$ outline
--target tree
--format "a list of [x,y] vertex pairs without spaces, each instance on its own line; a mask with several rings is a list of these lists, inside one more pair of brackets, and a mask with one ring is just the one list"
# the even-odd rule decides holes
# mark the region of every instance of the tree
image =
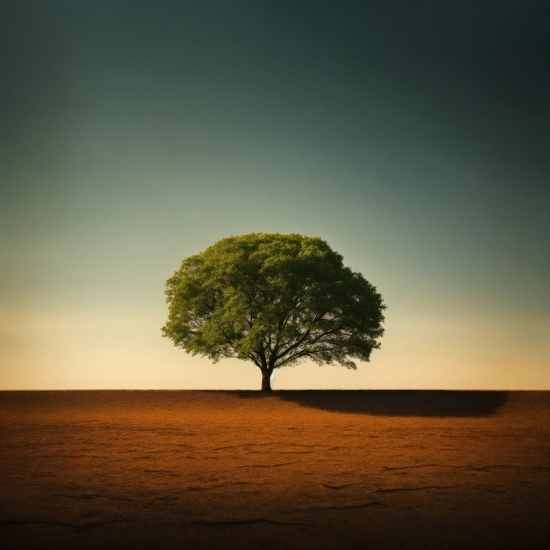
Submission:
[[166,282],[166,293],[169,312],[168,320],[162,330],[163,336],[171,339],[175,345],[194,355],[201,354],[216,362],[220,359],[233,357],[251,361],[262,371],[262,391],[271,391],[270,379],[274,369],[295,364],[308,358],[320,365],[336,363],[355,370],[354,359],[369,361],[371,350],[381,347],[377,339],[383,335],[384,305],[380,294],[362,275],[343,265],[343,258],[321,239],[294,234],[274,234],[253,233],[221,239],[201,253],[184,259],[179,270]]

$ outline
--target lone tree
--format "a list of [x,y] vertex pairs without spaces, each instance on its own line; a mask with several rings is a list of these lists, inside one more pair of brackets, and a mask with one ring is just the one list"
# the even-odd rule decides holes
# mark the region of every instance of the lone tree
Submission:
[[180,268],[165,284],[169,311],[168,320],[162,330],[163,336],[171,339],[175,345],[194,355],[201,354],[216,362],[220,359],[233,357],[251,361],[262,371],[262,391],[271,391],[270,379],[274,369],[295,364],[307,357],[320,365],[338,363],[350,369],[358,368],[352,359],[368,361],[372,350],[381,347],[377,339],[383,335],[384,305],[380,294],[362,275],[343,265],[343,258],[321,239],[294,234],[274,234],[253,233],[220,240],[201,253],[184,259]]

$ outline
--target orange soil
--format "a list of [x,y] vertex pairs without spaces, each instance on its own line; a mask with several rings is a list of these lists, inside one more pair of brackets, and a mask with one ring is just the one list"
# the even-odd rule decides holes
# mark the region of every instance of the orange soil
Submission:
[[279,391],[267,396],[254,392],[156,391],[0,392],[0,548],[65,548],[259,548],[438,548],[452,549],[543,548],[550,540],[550,392],[475,392]]

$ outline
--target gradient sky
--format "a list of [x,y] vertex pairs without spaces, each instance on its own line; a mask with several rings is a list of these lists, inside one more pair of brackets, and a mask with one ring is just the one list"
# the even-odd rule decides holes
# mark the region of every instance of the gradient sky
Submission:
[[277,372],[273,388],[379,388],[550,389],[550,9],[548,2],[463,0],[415,1],[167,1],[3,0],[0,9],[0,389],[133,388],[260,388],[260,373],[254,365],[229,359],[212,366],[209,360],[190,356],[160,336],[165,319],[164,283],[184,259],[223,237],[251,232],[299,233],[322,237],[381,292],[388,307],[382,348],[354,372],[335,366],[300,365]]

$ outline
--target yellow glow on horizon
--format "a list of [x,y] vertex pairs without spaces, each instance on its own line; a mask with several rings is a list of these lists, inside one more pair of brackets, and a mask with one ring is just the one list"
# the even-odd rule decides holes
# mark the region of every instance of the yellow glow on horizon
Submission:
[[[159,335],[165,312],[161,309],[152,311],[69,311],[11,312],[0,317],[1,350],[0,361],[2,365],[0,389],[258,389],[261,375],[254,365],[233,359],[223,360],[214,366],[208,359],[190,356]],[[390,316],[386,324],[386,334],[382,340],[382,349],[374,351],[370,363],[359,364],[356,372],[337,366],[322,366],[305,363],[292,368],[281,369],[273,382],[273,389],[341,388],[359,389],[550,389],[548,326],[542,321],[522,321],[522,334],[517,334],[517,326],[498,318],[444,319],[404,314]]]

